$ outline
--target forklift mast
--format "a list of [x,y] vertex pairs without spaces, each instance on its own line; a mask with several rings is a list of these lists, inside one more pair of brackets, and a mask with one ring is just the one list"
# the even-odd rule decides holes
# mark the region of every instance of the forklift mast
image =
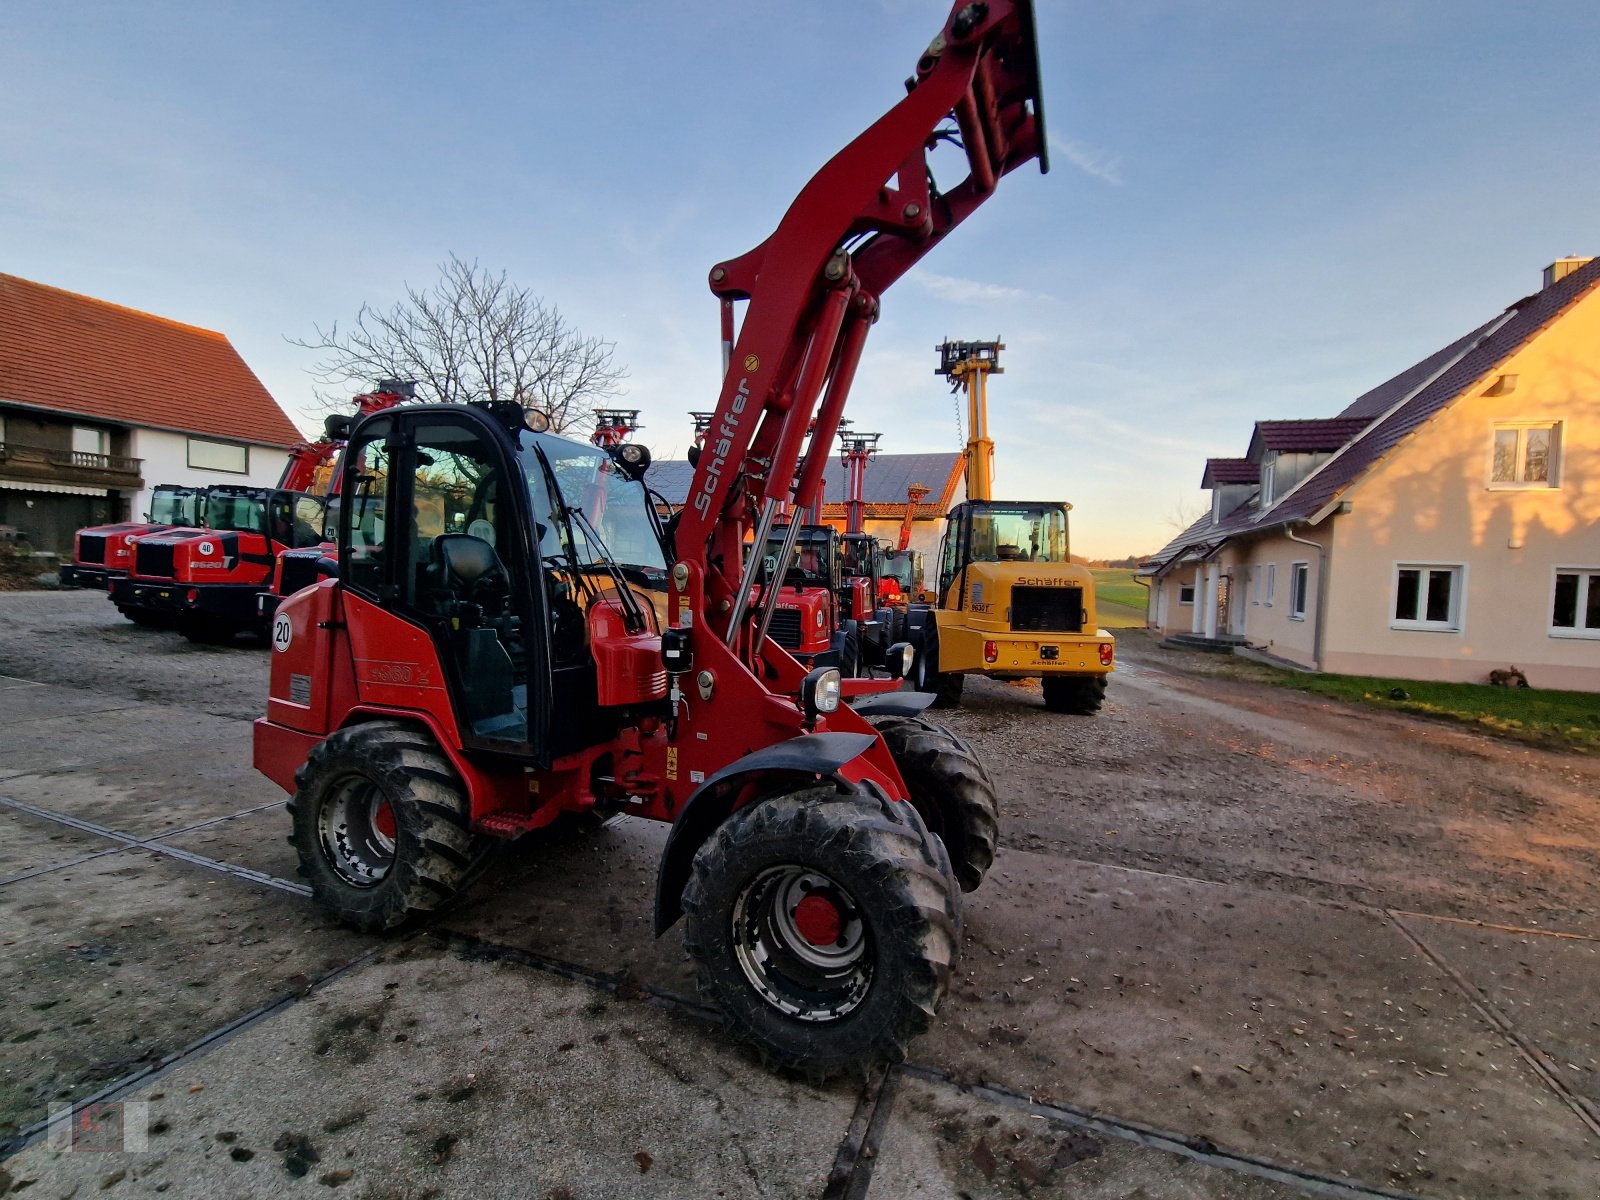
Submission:
[[845,470],[847,534],[864,534],[865,515],[864,480],[866,465],[878,452],[879,433],[860,433],[852,431],[842,434],[841,460]]
[[967,396],[969,437],[965,450],[966,498],[970,501],[987,501],[992,499],[994,444],[988,435],[986,384],[988,375],[1005,373],[999,362],[999,352],[1006,348],[997,338],[987,342],[954,342],[947,340],[936,348],[941,354],[940,366],[935,369],[935,374],[950,378],[952,391],[963,390]]
[[[1000,177],[1035,159],[1048,170],[1032,7],[1026,0],[959,5],[919,61],[904,98],[822,167],[799,194],[774,232],[756,248],[711,268],[708,285],[720,302],[725,378],[676,533],[674,553],[685,576],[672,624],[692,627],[695,644],[714,636],[752,666],[759,658],[776,591],[752,614],[750,601],[759,568],[758,555],[741,570],[743,544],[766,545],[782,503],[795,506],[794,531],[808,514],[815,518],[824,467],[882,293],[992,194]],[[948,187],[935,183],[933,151],[947,143],[964,155],[966,175]],[[735,304],[748,302],[736,330]]]

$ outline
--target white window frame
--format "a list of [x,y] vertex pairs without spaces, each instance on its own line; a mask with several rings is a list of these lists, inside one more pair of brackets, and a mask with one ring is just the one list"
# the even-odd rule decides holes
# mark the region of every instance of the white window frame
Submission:
[[[1388,611],[1390,628],[1398,630],[1459,633],[1465,632],[1465,606],[1467,582],[1467,565],[1462,563],[1409,561],[1395,561],[1391,575],[1391,590]],[[1428,576],[1436,572],[1452,574],[1449,617],[1444,621],[1431,621],[1424,619],[1401,619],[1396,614],[1399,596],[1400,572],[1410,570],[1423,571],[1418,590],[1418,612],[1425,612],[1428,587]]]
[[81,425],[73,425],[71,429],[71,449],[74,454],[80,453],[103,457],[108,455],[110,450],[110,432],[100,427]]
[[[239,475],[249,475],[250,446],[243,444],[189,436],[186,445],[186,462],[191,469]],[[237,451],[242,455],[244,465],[240,468],[214,465],[214,462],[196,462],[195,451],[197,446],[211,449]]]
[[[1558,420],[1495,421],[1491,426],[1487,486],[1491,490],[1559,490],[1561,486],[1564,445],[1563,422]],[[1534,429],[1548,430],[1550,435],[1550,460],[1548,466],[1548,479],[1544,481],[1527,481],[1520,478],[1526,468],[1525,432]],[[1502,431],[1517,431],[1516,472],[1518,478],[1511,480],[1494,480],[1496,442]]]
[[1290,562],[1288,618],[1292,620],[1305,621],[1309,599],[1309,560]]
[[1260,466],[1260,479],[1259,508],[1264,510],[1272,505],[1275,501],[1275,473],[1276,465],[1275,456],[1268,456]]
[[1276,563],[1266,563],[1264,570],[1264,579],[1262,604],[1266,607],[1272,607],[1275,599],[1276,571]]
[[[1555,611],[1555,595],[1559,576],[1569,574],[1589,578],[1589,588],[1600,588],[1600,566],[1557,566],[1552,570],[1551,587],[1548,608],[1550,616],[1549,627],[1549,636],[1556,638],[1591,640],[1600,639],[1600,628],[1588,628],[1576,625],[1571,627],[1558,626],[1554,623]],[[1576,602],[1575,617],[1581,620],[1586,607],[1581,590]]]
[[[1185,606],[1191,607],[1195,604],[1196,586],[1192,580],[1187,582],[1178,580],[1178,603],[1180,607]],[[1188,594],[1188,599],[1183,598],[1186,590]]]

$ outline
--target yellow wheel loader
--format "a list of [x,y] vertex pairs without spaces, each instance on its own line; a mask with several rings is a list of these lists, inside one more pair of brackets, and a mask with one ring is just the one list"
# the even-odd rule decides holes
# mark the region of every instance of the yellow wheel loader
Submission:
[[959,704],[964,676],[974,673],[1002,679],[1040,678],[1047,710],[1086,715],[1099,711],[1116,655],[1111,633],[1098,627],[1093,573],[1070,561],[1067,503],[1059,501],[998,501],[991,498],[993,444],[986,435],[986,375],[1000,373],[998,353],[1005,346],[997,342],[944,342],[939,372],[968,393],[970,435],[966,450],[967,499],[949,512],[937,568],[937,589],[908,612],[909,637],[918,648],[912,686],[936,695],[940,706]]

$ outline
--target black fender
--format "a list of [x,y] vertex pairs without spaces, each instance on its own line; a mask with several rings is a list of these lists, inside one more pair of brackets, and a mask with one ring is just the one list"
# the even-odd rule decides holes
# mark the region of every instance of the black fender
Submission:
[[872,694],[848,701],[853,711],[862,716],[917,716],[930,706],[936,698],[933,694],[913,691],[897,691]]
[[682,916],[681,897],[690,875],[693,858],[702,844],[730,814],[739,791],[755,777],[794,778],[797,782],[829,776],[840,783],[839,768],[861,755],[877,741],[873,734],[831,732],[803,735],[760,749],[732,762],[709,777],[689,798],[672,826],[659,867],[655,909],[655,934],[658,938]]

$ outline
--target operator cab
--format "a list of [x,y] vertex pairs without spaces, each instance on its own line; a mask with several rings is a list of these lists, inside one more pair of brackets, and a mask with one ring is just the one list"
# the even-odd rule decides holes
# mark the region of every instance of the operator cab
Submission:
[[204,493],[201,489],[160,484],[154,491],[147,518],[150,523],[174,527],[196,527],[204,523]]
[[939,594],[946,595],[961,573],[974,563],[1069,563],[1067,503],[1055,502],[976,501],[964,503],[951,512],[941,544]]
[[430,405],[392,409],[361,421],[353,430],[346,453],[339,521],[340,580],[351,610],[348,622],[355,659],[393,663],[404,656],[393,648],[420,634],[432,642],[448,677],[442,683],[467,748],[514,754],[547,764],[551,755],[593,744],[618,713],[597,703],[597,679],[590,632],[591,611],[599,604],[613,604],[628,631],[660,634],[668,578],[658,519],[641,481],[623,467],[619,448],[601,448],[513,425],[504,405]]
[[[802,525],[796,536],[793,557],[781,585],[798,589],[825,588],[836,594],[841,580],[841,556],[839,552],[839,535],[831,525]],[[768,582],[781,553],[789,529],[788,525],[777,525],[768,540],[762,582]]]
[[206,527],[212,531],[258,535],[288,547],[312,546],[321,542],[325,503],[321,498],[301,492],[219,485],[208,489],[204,497]]

